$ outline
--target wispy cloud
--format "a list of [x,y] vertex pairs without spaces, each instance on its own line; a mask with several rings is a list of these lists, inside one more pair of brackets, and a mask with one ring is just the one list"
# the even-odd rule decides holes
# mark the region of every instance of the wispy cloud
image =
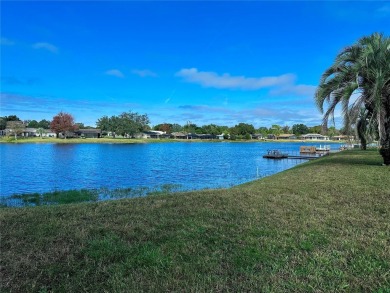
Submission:
[[177,89],[174,89],[169,97],[166,98],[164,102],[166,104],[170,102],[175,94],[176,90]]
[[296,77],[292,74],[286,74],[278,76],[264,77],[258,77],[232,76],[228,73],[220,74],[213,72],[200,71],[196,68],[190,68],[188,69],[184,68],[177,72],[175,75],[182,78],[186,82],[199,84],[205,87],[211,87],[221,89],[232,89],[251,90],[255,90],[277,86],[282,86],[288,84],[292,84]]
[[35,78],[31,78],[23,79],[12,76],[4,76],[6,77],[1,77],[1,82],[2,84],[11,85],[31,85],[39,83],[39,79]]
[[115,76],[119,78],[123,78],[125,77],[123,73],[120,70],[116,69],[110,69],[112,70],[108,70],[104,73],[107,75]]
[[15,42],[9,39],[2,37],[1,36],[0,43],[1,45],[10,46],[15,44]]
[[183,106],[178,106],[179,109],[183,109],[187,110],[203,112],[210,113],[232,113],[232,110],[228,108],[224,107],[213,107],[206,105],[181,105]]
[[70,112],[76,117],[78,122],[82,122],[88,125],[94,126],[97,119],[105,115],[116,115],[128,109],[133,109],[140,108],[140,104],[135,103],[121,102],[114,98],[104,101],[96,101],[95,99],[71,100],[62,97],[50,96],[45,95],[41,96],[25,95],[16,93],[2,92],[0,95],[0,105],[2,116],[7,115],[16,115],[23,119],[50,119],[61,110]]
[[390,4],[388,3],[384,5],[377,9],[377,13],[381,16],[389,16],[390,14]]
[[143,70],[135,69],[131,71],[133,72],[132,73],[141,77],[157,77],[158,75],[154,72],[150,70],[146,69]]
[[312,85],[307,85],[301,84],[295,85],[297,84],[290,84],[292,85],[281,86],[283,87],[272,89],[269,94],[278,95],[283,95],[290,94],[302,96],[314,96],[317,87]]
[[39,42],[34,44],[31,46],[35,49],[43,49],[48,51],[52,53],[58,53],[58,49],[55,45],[45,42]]
[[286,125],[290,125],[302,123],[311,126],[320,124],[322,118],[319,113],[308,108],[286,106],[267,104],[269,105],[246,106],[242,108],[232,107],[217,107],[205,105],[188,105],[180,105],[174,109],[167,109],[166,112],[175,113],[170,115],[166,114],[165,118],[167,117],[177,123],[181,124],[185,121],[189,120],[198,125],[214,123],[221,125],[233,126],[241,122],[252,124],[256,127],[264,126],[268,127],[273,124]]

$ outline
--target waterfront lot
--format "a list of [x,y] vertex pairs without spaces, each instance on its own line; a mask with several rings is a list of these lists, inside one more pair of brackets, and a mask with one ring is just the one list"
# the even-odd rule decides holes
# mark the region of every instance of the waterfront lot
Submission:
[[104,292],[164,292],[169,291],[210,292],[387,292],[390,288],[390,169],[381,165],[381,158],[376,150],[368,151],[346,151],[303,164],[269,177],[229,189],[211,190],[102,202],[26,208],[5,208],[0,210],[1,222],[1,285],[3,291],[24,292]]

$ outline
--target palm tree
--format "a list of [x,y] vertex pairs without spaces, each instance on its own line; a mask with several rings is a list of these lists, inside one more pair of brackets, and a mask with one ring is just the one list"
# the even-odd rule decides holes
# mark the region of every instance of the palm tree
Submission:
[[366,150],[367,146],[367,142],[371,142],[377,138],[377,130],[378,126],[374,117],[372,117],[371,113],[364,108],[360,108],[362,109],[359,109],[358,113],[349,113],[349,116],[353,118],[350,120],[356,120],[355,124],[356,134],[360,141],[361,147],[362,150]]
[[[324,114],[323,123],[327,125],[329,117],[333,117],[337,105],[341,104],[345,127],[351,125],[354,121],[352,113],[358,113],[362,107],[365,109],[367,117],[371,117],[376,122],[380,140],[380,151],[385,165],[390,165],[390,57],[390,38],[378,33],[375,33],[370,36],[361,38],[357,43],[352,46],[345,48],[336,58],[334,64],[323,73],[315,95],[316,103],[320,110]],[[329,105],[327,109],[324,113],[324,105],[326,101]]]

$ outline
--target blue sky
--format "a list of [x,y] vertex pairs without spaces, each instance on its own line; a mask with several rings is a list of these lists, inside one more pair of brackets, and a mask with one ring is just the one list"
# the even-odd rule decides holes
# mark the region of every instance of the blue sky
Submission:
[[375,32],[390,33],[390,3],[378,1],[342,1],[322,2],[316,1],[198,2],[66,1],[1,1],[1,116],[16,115],[23,119],[49,120],[60,111],[70,112],[77,121],[94,127],[97,119],[105,115],[116,115],[129,110],[148,115],[153,125],[165,122],[185,124],[189,121],[198,125],[211,124],[233,126],[240,122],[269,127],[273,124],[286,125],[301,123],[311,126],[321,124],[321,115],[314,104],[313,95],[321,74],[333,61],[337,53],[363,36]]

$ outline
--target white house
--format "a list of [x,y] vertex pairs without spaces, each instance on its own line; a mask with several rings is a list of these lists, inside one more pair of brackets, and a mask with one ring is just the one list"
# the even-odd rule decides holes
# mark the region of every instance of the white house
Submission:
[[301,139],[306,140],[329,140],[329,136],[325,136],[320,134],[306,134],[301,136]]

